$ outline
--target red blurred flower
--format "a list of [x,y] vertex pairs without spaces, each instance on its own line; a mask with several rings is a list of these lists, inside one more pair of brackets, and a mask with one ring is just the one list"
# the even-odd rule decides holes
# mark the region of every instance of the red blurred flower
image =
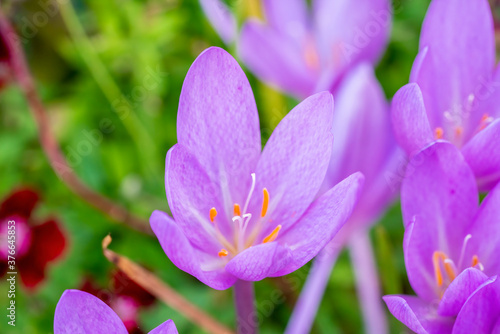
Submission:
[[156,298],[133,281],[125,274],[117,270],[111,279],[110,289],[100,288],[89,278],[86,279],[80,290],[90,293],[99,298],[107,304],[119,315],[130,334],[140,334],[145,333],[139,328],[138,315],[140,308],[152,305]]
[[[47,265],[53,261],[60,257],[66,246],[66,239],[56,220],[52,219],[47,220],[41,224],[31,217],[32,212],[39,200],[38,194],[32,190],[28,189],[21,189],[13,193],[2,202],[0,206],[0,275],[2,276],[8,271],[17,271],[20,275],[21,281],[27,288],[32,289],[36,288],[44,279]],[[8,249],[8,226],[15,225],[15,261],[15,269],[8,269],[7,263]],[[13,220],[16,224],[7,224]]]
[[7,37],[8,39],[8,27],[4,24],[3,20],[0,16],[0,89],[4,87],[10,80],[11,74],[11,57],[12,53],[11,46],[8,42]]

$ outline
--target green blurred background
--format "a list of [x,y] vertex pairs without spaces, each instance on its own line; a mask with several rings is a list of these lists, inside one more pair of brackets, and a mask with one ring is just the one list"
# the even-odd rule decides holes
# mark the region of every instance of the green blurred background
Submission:
[[[30,30],[28,26],[37,12],[44,11],[44,1],[2,1],[2,7],[22,37],[28,33],[23,45],[40,93],[48,111],[54,133],[67,159],[73,162],[74,171],[93,189],[115,200],[146,220],[154,209],[168,211],[163,182],[165,154],[176,141],[176,117],[178,100],[184,77],[190,65],[201,51],[212,45],[225,47],[203,15],[197,0],[71,0],[72,7],[54,11],[47,23]],[[40,146],[36,126],[21,92],[14,84],[0,91],[0,176],[0,198],[21,186],[29,186],[40,191],[43,200],[34,215],[41,218],[54,215],[63,225],[69,245],[62,259],[50,265],[45,282],[33,292],[24,291],[18,284],[16,328],[8,327],[2,313],[0,333],[51,333],[55,305],[64,290],[80,287],[85,277],[90,275],[103,287],[109,286],[109,278],[115,267],[102,256],[101,241],[109,233],[113,238],[111,248],[150,269],[188,299],[227,325],[234,328],[234,314],[231,291],[214,291],[175,267],[164,254],[155,237],[144,235],[111,220],[76,196],[56,176]],[[420,28],[429,0],[395,0],[396,13],[389,47],[376,70],[388,98],[407,82],[412,62],[417,52]],[[362,333],[363,329],[348,253],[344,251],[335,267],[313,329],[313,333]],[[403,231],[399,208],[396,203],[372,232],[384,293],[412,293],[406,278],[401,246]],[[309,265],[282,280],[269,279],[256,283],[258,308],[263,316],[261,333],[281,333],[285,327],[294,302],[309,269]],[[256,97],[265,141],[279,120],[298,102],[273,91],[247,73]],[[159,302],[140,312],[140,321],[148,331],[167,319],[173,319],[180,333],[197,333],[202,332],[175,310]],[[89,140],[86,133],[98,130],[102,121],[113,124],[101,141],[95,144],[87,155],[77,154],[78,146]],[[285,281],[291,288],[284,301],[270,306],[268,300]],[[124,95],[130,103],[135,117],[119,118]],[[0,306],[8,306],[6,280],[0,281]],[[403,326],[389,316],[392,333],[404,332]],[[153,71],[157,84],[145,85],[145,78]]]

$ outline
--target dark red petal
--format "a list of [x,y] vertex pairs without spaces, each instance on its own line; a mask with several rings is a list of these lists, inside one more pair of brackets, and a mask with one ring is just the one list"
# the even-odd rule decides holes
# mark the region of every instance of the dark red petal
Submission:
[[0,62],[7,62],[9,61],[10,53],[8,47],[7,49],[7,44],[3,35],[4,34],[0,34]]
[[65,238],[57,223],[53,220],[50,220],[40,225],[35,226],[31,229],[32,235],[32,239],[30,247],[28,251],[23,257],[19,259],[17,264],[21,277],[22,282],[29,288],[34,288],[45,278],[45,270],[48,263],[61,255],[65,247],[66,243]]
[[15,52],[14,50],[15,46],[14,41],[17,37],[14,32],[12,28],[6,19],[0,11],[0,89],[7,84],[12,80],[13,70],[15,66],[14,63],[15,59],[14,58]]
[[13,215],[17,215],[22,217],[28,220],[31,214],[39,199],[38,194],[30,189],[26,188],[14,192],[8,197],[4,201],[0,206],[0,218],[4,218]]
[[6,274],[8,266],[7,262],[3,261],[0,261],[0,277],[2,277]]
[[8,62],[10,57],[10,53],[8,48],[6,44],[5,38],[2,33],[1,35],[0,33],[0,62]]
[[9,67],[10,59],[10,50],[9,50],[5,40],[4,33],[0,33],[0,89],[9,81],[9,77],[10,71]]
[[55,220],[50,220],[40,225],[34,226],[31,231],[32,233],[32,240],[30,249],[25,257],[31,257],[33,261],[46,265],[50,261],[54,260],[60,256],[64,250],[66,245],[66,239],[58,224]]
[[133,298],[138,304],[144,306],[148,306],[154,303],[155,297],[145,290],[140,286],[130,279],[126,274],[121,271],[117,271],[113,276],[113,283],[114,293],[117,295],[125,296]]
[[17,260],[16,266],[17,264],[18,273],[20,274],[21,280],[25,287],[32,289],[36,288],[45,278],[45,265],[41,265],[40,263],[32,262],[30,258],[23,257]]
[[0,62],[10,62],[11,55],[12,55],[11,47],[11,43],[8,43],[9,33],[12,33],[11,28],[10,28],[6,18],[5,19],[1,13],[0,14]]
[[144,334],[144,332],[139,328],[137,323],[132,321],[125,321],[124,324],[129,334]]

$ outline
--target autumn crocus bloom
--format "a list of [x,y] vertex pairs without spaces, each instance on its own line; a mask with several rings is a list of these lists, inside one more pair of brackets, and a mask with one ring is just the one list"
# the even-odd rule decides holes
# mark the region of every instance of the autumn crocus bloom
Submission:
[[333,132],[335,136],[331,159],[322,189],[329,189],[353,172],[361,171],[365,177],[363,190],[351,216],[346,224],[318,256],[314,263],[286,331],[287,334],[309,332],[337,257],[344,245],[348,244],[351,250],[353,266],[355,268],[360,305],[363,311],[368,333],[381,333],[386,332],[384,313],[371,246],[367,236],[368,228],[377,221],[397,194],[400,185],[388,182],[387,175],[394,173],[404,160],[392,133],[389,105],[369,63],[362,63],[346,76],[338,90],[333,119]]
[[398,141],[408,154],[414,154],[432,142],[439,139],[447,140],[460,148],[475,174],[481,190],[490,190],[500,179],[500,119],[500,67],[495,68],[495,46],[493,22],[488,0],[435,0],[431,4],[424,22],[420,39],[420,51],[413,66],[409,84],[400,89],[393,99],[393,124]]
[[392,18],[392,12],[389,0],[351,0],[347,1],[314,0],[310,9],[306,0],[269,0],[255,1],[262,4],[264,22],[252,17],[244,23],[239,36],[236,32],[235,21],[230,12],[221,0],[200,0],[205,13],[221,36],[227,42],[236,39],[241,59],[249,69],[261,79],[292,95],[302,99],[314,93],[334,88],[345,73],[362,62],[375,63],[384,50],[389,35]]
[[[127,330],[120,318],[111,308],[98,298],[86,292],[75,290],[66,290],[61,297],[56,307],[54,319],[54,334],[61,334],[88,333],[103,334],[128,334]],[[152,334],[177,334],[178,332],[172,320],[168,320],[148,333]]]
[[[450,143],[437,142],[416,155],[410,162],[401,190],[401,204],[405,227],[404,254],[409,281],[417,296],[394,295],[384,297],[385,302],[394,316],[417,333],[490,333],[495,323],[491,318],[497,319],[500,310],[498,301],[489,303],[480,309],[468,304],[485,293],[479,291],[495,281],[500,269],[500,232],[500,183],[493,189],[479,206],[478,201],[479,197],[474,175],[458,149]],[[483,312],[478,322],[470,319],[478,319],[477,312]],[[490,301],[500,296],[491,295]],[[474,306],[481,301],[474,301]]]
[[90,278],[86,279],[80,290],[87,292],[97,297],[103,301],[114,310],[123,322],[129,334],[139,334],[143,333],[140,327],[138,316],[140,309],[153,305],[155,298],[132,280],[125,274],[121,271],[118,271],[113,274],[109,288],[105,289],[100,287]]
[[211,48],[201,54],[191,67],[185,79],[180,99],[177,126],[178,143],[168,151],[166,162],[166,194],[174,219],[157,210],[150,217],[151,226],[167,255],[175,265],[214,289],[227,289],[238,280],[255,281],[271,276],[286,275],[301,267],[319,252],[347,220],[357,199],[364,177],[358,173],[350,176],[319,198],[314,200],[324,178],[330,157],[333,137],[331,132],[333,101],[329,92],[321,93],[307,99],[289,113],[277,127],[261,153],[258,113],[248,80],[236,61],[223,49]]
[[[27,288],[34,289],[43,281],[48,264],[61,256],[66,246],[65,236],[61,230],[57,221],[53,219],[49,219],[42,223],[37,222],[32,216],[32,213],[39,201],[39,197],[37,193],[28,188],[15,191],[0,204],[0,275],[13,271],[19,272],[21,281]],[[12,247],[13,239],[9,237],[15,229],[15,248]],[[9,255],[15,258],[14,262],[9,263]],[[16,254],[11,254],[13,249]]]
[[403,157],[394,137],[390,117],[390,110],[383,91],[376,77],[372,66],[364,62],[352,70],[344,79],[336,95],[336,104],[333,121],[333,132],[335,136],[331,159],[322,189],[326,190],[356,171],[361,171],[365,177],[365,181],[362,193],[349,221],[335,238],[338,244],[345,244],[350,237],[358,230],[366,227],[378,220],[398,192],[399,185],[388,181],[388,174],[393,173],[401,165]]

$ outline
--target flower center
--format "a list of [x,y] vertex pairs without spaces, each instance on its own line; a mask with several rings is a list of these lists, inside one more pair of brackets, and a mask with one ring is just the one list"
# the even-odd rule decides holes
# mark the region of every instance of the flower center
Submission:
[[[251,173],[252,184],[244,206],[242,211],[239,203],[234,203],[233,208],[233,215],[232,219],[233,225],[233,238],[227,238],[219,229],[217,221],[217,211],[215,207],[211,208],[209,212],[209,218],[215,229],[215,235],[217,239],[224,247],[218,252],[218,256],[222,258],[230,255],[234,256],[253,245],[261,230],[264,219],[268,211],[270,198],[268,190],[264,187],[262,191],[263,195],[260,217],[251,230],[248,230],[249,223],[252,218],[252,214],[247,212],[249,203],[255,187],[256,180],[255,173]],[[261,243],[266,243],[274,241],[277,237],[282,225],[277,225],[272,232],[263,239]]]
[[[433,254],[432,259],[434,270],[435,278],[437,286],[440,291],[442,296],[444,292],[449,285],[457,276],[457,274],[463,271],[462,264],[468,242],[472,237],[469,233],[464,239],[459,260],[458,265],[445,253],[441,251],[435,251]],[[472,258],[470,267],[476,267],[483,272],[484,268],[477,255],[473,255]]]
[[[459,147],[461,147],[463,143],[464,139],[463,135],[464,133],[464,127],[460,124],[462,124],[462,118],[449,112],[444,113],[446,119],[452,124],[448,127],[446,131],[441,127],[436,127],[434,130],[434,135],[435,139],[441,139],[445,138]],[[475,129],[474,134],[476,134],[485,129],[489,124],[493,122],[494,118],[489,115],[488,113],[484,113],[481,118],[478,125]]]

